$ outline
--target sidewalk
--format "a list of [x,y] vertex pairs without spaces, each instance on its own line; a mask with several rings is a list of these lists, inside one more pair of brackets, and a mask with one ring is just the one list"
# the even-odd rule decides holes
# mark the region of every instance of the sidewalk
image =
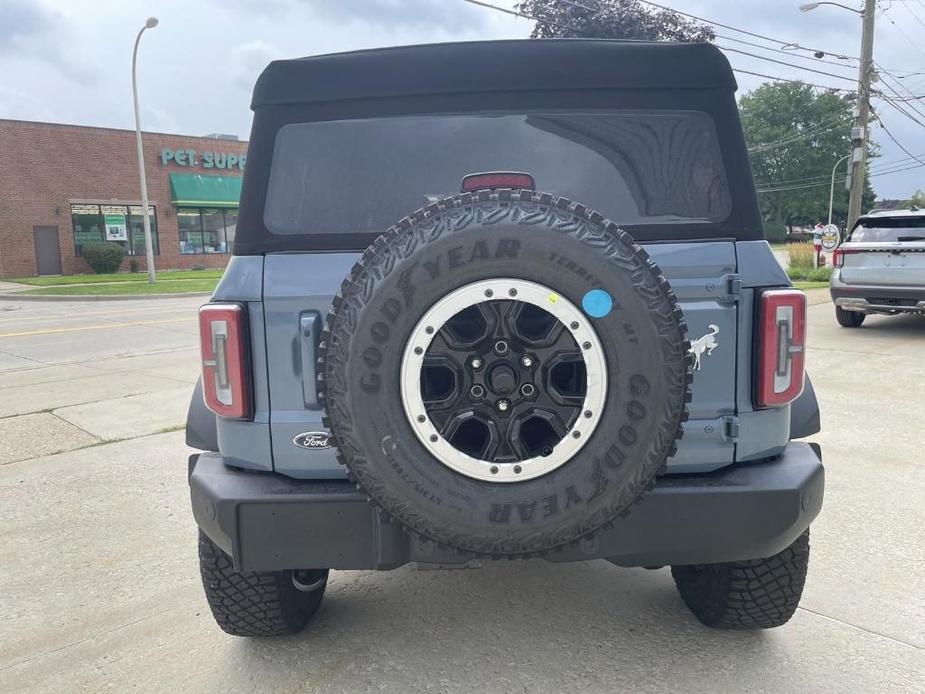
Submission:
[[34,288],[29,285],[27,285],[16,283],[0,281],[0,293],[12,293],[32,288]]

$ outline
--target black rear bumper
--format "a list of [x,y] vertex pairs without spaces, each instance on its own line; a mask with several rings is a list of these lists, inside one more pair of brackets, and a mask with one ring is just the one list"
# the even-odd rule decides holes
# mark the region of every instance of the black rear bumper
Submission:
[[[771,462],[742,464],[705,475],[663,476],[630,515],[589,540],[547,554],[549,561],[574,561],[603,558],[624,566],[650,566],[710,563],[768,557],[788,546],[808,527],[821,508],[824,484],[824,469],[814,449],[804,443],[791,443],[781,457]],[[270,473],[245,472],[226,466],[218,453],[202,453],[190,457],[190,482],[193,513],[200,528],[232,557],[239,571],[271,570],[297,568],[391,569],[411,561],[449,564],[466,562],[468,558],[405,534],[398,525],[383,519],[348,481],[302,481]]]

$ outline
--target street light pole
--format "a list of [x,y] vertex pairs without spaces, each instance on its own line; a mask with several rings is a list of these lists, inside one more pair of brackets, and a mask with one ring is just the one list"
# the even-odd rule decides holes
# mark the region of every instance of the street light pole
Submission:
[[846,160],[853,156],[849,154],[839,159],[833,167],[832,171],[830,191],[830,197],[827,224],[832,225],[833,208],[835,178],[836,171],[839,165]]
[[139,32],[135,41],[132,59],[132,81],[136,138],[136,145],[143,212],[142,212],[146,257],[146,262],[148,274],[148,282],[153,284],[156,280],[153,245],[150,223],[142,138],[139,110],[136,72],[137,54],[141,37],[146,29],[152,29],[157,26],[159,20],[155,17],[149,17]]

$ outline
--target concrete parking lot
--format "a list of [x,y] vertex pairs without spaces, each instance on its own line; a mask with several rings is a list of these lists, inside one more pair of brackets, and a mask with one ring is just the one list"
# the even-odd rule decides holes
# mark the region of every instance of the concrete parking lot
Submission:
[[810,575],[801,608],[786,627],[763,633],[710,632],[693,619],[677,596],[668,570],[621,570],[603,561],[557,566],[540,561],[486,564],[480,569],[444,571],[335,572],[317,620],[299,637],[263,641],[228,638],[213,624],[198,580],[194,525],[188,507],[183,421],[197,370],[196,299],[87,303],[0,302],[0,665],[0,692],[423,691],[431,692],[687,691],[850,692],[925,691],[925,385],[925,319],[870,317],[861,330],[840,329],[823,295],[810,309],[809,366],[823,410],[822,444],[827,471],[827,495],[822,514],[813,527]]

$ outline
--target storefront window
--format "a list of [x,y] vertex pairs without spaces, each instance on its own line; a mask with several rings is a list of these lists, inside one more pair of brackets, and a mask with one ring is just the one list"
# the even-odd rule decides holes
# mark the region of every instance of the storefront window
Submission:
[[223,209],[207,209],[202,209],[203,229],[203,240],[204,252],[209,253],[225,253],[224,228]]
[[[87,243],[107,241],[120,244],[124,248],[127,255],[145,255],[142,210],[139,206],[82,204],[72,204],[71,208],[72,224],[76,255],[80,256],[82,246]],[[159,253],[155,207],[149,205],[149,217],[151,225],[152,239],[155,253]]]
[[224,211],[225,217],[225,232],[227,248],[229,253],[233,249],[235,237],[238,215],[238,209],[227,209]]
[[[130,206],[128,221],[131,246],[135,255],[141,255],[145,254],[145,244],[143,219],[141,206]],[[155,255],[159,255],[159,249],[158,236],[156,233],[156,220],[153,214],[153,208],[149,208],[149,219],[152,235],[152,245]]]
[[233,246],[237,222],[238,209],[204,208],[177,208],[180,254],[230,253]]
[[199,209],[195,209],[177,208],[177,218],[179,237],[179,246],[181,254],[197,254],[203,252],[202,228],[201,214]]

